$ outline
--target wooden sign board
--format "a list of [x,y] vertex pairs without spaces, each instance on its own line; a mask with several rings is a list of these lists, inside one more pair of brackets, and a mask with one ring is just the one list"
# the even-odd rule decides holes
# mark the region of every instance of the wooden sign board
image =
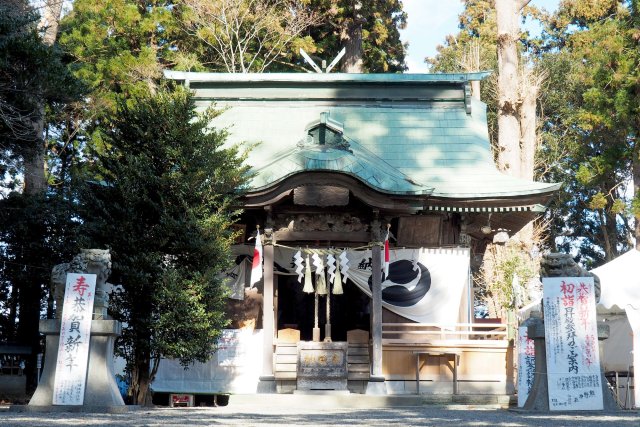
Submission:
[[320,206],[324,207],[331,206],[346,206],[349,202],[349,190],[346,188],[334,186],[318,185],[308,185],[295,188],[294,191],[294,204],[298,205],[315,206]]
[[419,216],[403,217],[399,218],[397,241],[397,246],[421,247],[438,246],[440,245],[442,222],[442,217],[433,215],[429,216]]

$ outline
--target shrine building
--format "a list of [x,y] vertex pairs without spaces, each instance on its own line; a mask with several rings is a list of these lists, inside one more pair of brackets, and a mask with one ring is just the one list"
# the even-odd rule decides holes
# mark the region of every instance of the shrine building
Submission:
[[[161,370],[153,387],[156,391],[194,393],[217,392],[247,393],[264,392],[284,393],[325,390],[378,394],[454,393],[513,394],[512,348],[504,322],[480,323],[474,318],[471,272],[478,269],[488,242],[503,242],[543,212],[559,185],[519,179],[500,173],[495,166],[488,136],[486,105],[471,95],[471,82],[487,77],[487,73],[451,74],[229,74],[166,71],[164,76],[192,89],[199,109],[214,105],[223,112],[211,124],[228,132],[227,143],[252,147],[247,160],[253,174],[242,200],[244,212],[236,226],[241,235],[234,249],[237,267],[230,274],[232,290],[228,313],[232,321],[210,366],[189,380],[178,368]],[[257,229],[260,233],[264,260],[262,281],[251,287],[249,279]]]

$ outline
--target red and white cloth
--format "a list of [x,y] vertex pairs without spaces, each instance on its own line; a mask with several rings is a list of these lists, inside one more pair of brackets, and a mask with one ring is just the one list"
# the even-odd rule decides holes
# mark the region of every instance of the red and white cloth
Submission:
[[261,239],[260,234],[258,229],[256,236],[256,240],[253,257],[252,264],[250,280],[250,286],[251,288],[258,282],[262,279],[263,275],[263,251]]
[[384,261],[383,266],[384,278],[388,277],[389,273],[390,256],[389,239],[389,231],[388,229],[384,243]]

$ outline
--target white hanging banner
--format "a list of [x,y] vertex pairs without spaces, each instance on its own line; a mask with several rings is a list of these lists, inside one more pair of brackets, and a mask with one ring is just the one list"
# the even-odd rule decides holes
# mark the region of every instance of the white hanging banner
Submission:
[[62,312],[61,326],[53,394],[53,405],[83,405],[86,380],[92,315],[95,292],[96,274],[86,274],[68,273],[67,277],[64,301]]
[[[633,364],[636,373],[637,372],[640,365],[640,308],[634,307],[628,304],[625,308],[626,313],[633,332]],[[636,379],[639,378],[635,375],[633,379],[634,383],[634,407],[638,408],[640,404],[640,382]]]
[[[468,248],[422,248],[418,249],[390,249],[389,274],[382,283],[383,307],[408,319],[422,323],[436,323],[447,325],[470,322],[469,313],[461,314],[461,302],[467,297],[469,290],[469,276],[470,252]],[[368,250],[335,249],[331,250],[317,249],[302,249],[306,254],[313,253],[317,262],[312,263],[312,270],[319,268],[324,269],[324,264],[318,254],[335,256],[338,252],[343,283],[346,277],[371,298],[372,264],[372,251]],[[275,270],[277,274],[296,275],[296,249],[276,247],[274,253]],[[250,246],[246,245],[235,247],[235,255],[249,254]]]
[[535,373],[535,353],[534,340],[529,338],[528,337],[528,326],[522,326],[518,328],[518,407],[523,408],[533,384]]
[[549,407],[551,411],[582,410],[603,410],[603,401],[596,317],[593,277],[543,278],[543,295],[549,398]]
[[[459,322],[470,322],[468,318],[460,319],[460,310],[462,298],[467,295],[469,284],[469,267],[470,257],[468,248],[440,248],[436,249],[422,248],[420,249],[399,249],[390,251],[389,274],[382,283],[382,291],[383,307],[408,319],[422,323],[439,323],[445,325],[452,325]],[[350,266],[349,277],[366,295],[371,296],[371,269],[372,259],[371,250],[365,251],[347,251]]]

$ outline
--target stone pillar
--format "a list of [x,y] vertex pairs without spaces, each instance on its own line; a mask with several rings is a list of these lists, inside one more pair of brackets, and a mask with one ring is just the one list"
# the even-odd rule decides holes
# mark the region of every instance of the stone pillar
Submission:
[[[54,410],[69,411],[123,412],[127,410],[115,381],[114,362],[114,343],[116,338],[121,335],[122,328],[120,322],[113,320],[107,320],[108,297],[106,287],[106,281],[111,271],[111,258],[108,250],[84,249],[69,263],[55,266],[52,272],[51,281],[54,287],[56,303],[56,319],[40,320],[39,331],[46,336],[46,354],[40,382],[28,405],[28,411],[50,411]],[[90,335],[87,375],[83,406],[53,405],[53,396],[61,323],[62,305],[67,273],[83,273],[96,275],[96,289]]]
[[[547,372],[545,327],[543,318],[532,318],[527,329],[528,337],[534,340],[535,354],[535,372],[534,381],[531,390],[522,410],[549,412],[549,396]],[[618,406],[614,399],[612,394],[608,388],[608,383],[601,369],[600,377],[600,381],[602,389],[604,411],[609,412],[619,410]],[[609,338],[609,325],[598,324],[598,340],[603,340]]]
[[372,329],[371,333],[372,337],[372,347],[371,374],[366,392],[367,394],[378,395],[386,394],[386,390],[385,379],[382,373],[382,288],[381,284],[382,280],[382,252],[380,246],[377,244],[372,247],[372,305],[371,309]]
[[277,393],[273,367],[274,339],[275,331],[274,300],[274,247],[271,240],[272,234],[272,229],[266,229],[263,244],[264,265],[263,286],[263,364],[262,373],[258,387],[258,393]]
[[32,411],[50,411],[54,410],[67,411],[77,410],[91,412],[122,412],[127,410],[115,380],[115,373],[113,369],[114,349],[115,338],[121,334],[121,323],[114,320],[93,320],[91,325],[90,342],[87,370],[87,380],[85,389],[84,402],[82,406],[52,405],[61,322],[57,319],[40,320],[40,332],[46,336],[46,351],[43,369],[40,382],[28,405],[28,409]]

